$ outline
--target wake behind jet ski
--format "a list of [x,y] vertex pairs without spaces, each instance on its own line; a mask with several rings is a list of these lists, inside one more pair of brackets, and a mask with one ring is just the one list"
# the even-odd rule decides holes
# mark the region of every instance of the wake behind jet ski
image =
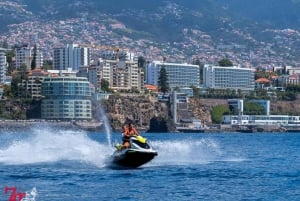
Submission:
[[153,150],[151,146],[147,141],[146,138],[144,138],[137,133],[132,124],[129,124],[128,131],[126,127],[123,127],[123,144],[116,145],[117,150],[113,153],[112,157],[112,161],[114,165],[116,165],[129,168],[135,168],[140,166],[150,161],[157,155],[157,151]]

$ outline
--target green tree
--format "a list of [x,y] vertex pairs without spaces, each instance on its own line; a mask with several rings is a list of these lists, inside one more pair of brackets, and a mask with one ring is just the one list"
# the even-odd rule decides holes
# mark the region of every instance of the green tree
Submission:
[[293,101],[297,99],[297,96],[295,92],[277,92],[278,99],[279,99],[287,101]]
[[200,88],[195,86],[191,86],[191,87],[193,91],[193,97],[200,97]]
[[227,106],[223,105],[218,105],[214,107],[213,108],[211,114],[212,118],[212,122],[215,123],[219,124],[222,123],[223,119],[223,115],[226,113],[229,113],[229,110]]
[[138,67],[143,68],[145,68],[146,63],[146,59],[142,56],[139,56],[138,59]]
[[269,97],[267,93],[267,90],[265,89],[259,88],[255,90],[256,96],[256,98],[263,99],[269,99]]
[[300,85],[298,84],[287,84],[286,89],[284,89],[288,92],[294,92],[299,93],[300,91]]
[[4,85],[3,96],[6,97],[11,97],[12,95],[11,90],[11,86],[9,85]]
[[12,96],[17,97],[18,95],[19,88],[19,84],[20,84],[22,80],[21,78],[21,74],[18,72],[14,72],[16,73],[13,73],[12,77],[12,81],[10,91],[12,93],[10,93]]
[[50,60],[45,60],[43,63],[42,69],[45,70],[51,70],[52,68],[52,64],[54,63]]
[[169,86],[167,73],[166,69],[164,65],[161,66],[159,77],[158,80],[158,84],[161,92],[165,93],[169,91]]
[[37,52],[37,47],[35,43],[33,51],[33,55],[31,63],[31,70],[34,70],[36,68],[36,64]]
[[14,50],[9,50],[5,52],[8,65],[8,74],[11,74],[12,71],[15,70],[13,59],[15,55]]
[[228,67],[233,66],[233,64],[229,59],[225,58],[224,58],[218,62],[219,64],[219,66],[223,66]]
[[105,92],[108,92],[109,90],[109,83],[106,79],[102,78],[101,81],[101,90]]
[[244,114],[249,115],[265,115],[266,112],[265,111],[264,107],[258,104],[259,103],[251,102],[245,102],[244,109]]

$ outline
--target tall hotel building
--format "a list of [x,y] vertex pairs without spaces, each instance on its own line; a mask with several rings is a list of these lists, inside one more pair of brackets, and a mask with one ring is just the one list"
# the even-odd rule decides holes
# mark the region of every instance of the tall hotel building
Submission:
[[171,63],[167,63],[159,61],[153,61],[147,65],[146,70],[146,82],[147,84],[158,85],[158,81],[160,74],[161,67],[164,66],[166,70],[168,78],[169,87],[171,88],[180,87],[187,87],[194,86],[199,87],[200,85],[200,67],[197,65],[187,64]]
[[8,67],[6,58],[5,49],[1,48],[0,49],[0,83],[4,83],[6,79],[6,77],[7,67]]
[[[22,66],[25,65],[27,70],[30,70],[32,61],[34,58],[34,48],[27,45],[25,45],[21,47],[15,49],[15,64],[17,69],[18,69]],[[37,50],[35,59],[36,67],[37,68],[39,68],[43,66],[43,56],[42,52],[38,49]]]
[[241,68],[236,66],[228,67],[218,66],[206,65],[204,66],[203,77],[203,83],[205,88],[222,89],[229,89],[236,90],[240,89],[243,91],[253,91],[255,87],[254,74],[254,69],[246,68]]
[[43,119],[48,119],[71,120],[88,120],[92,119],[91,89],[90,84],[87,79],[83,77],[67,76],[62,76],[58,77],[46,77],[42,84],[42,96],[45,98],[42,100],[41,111],[41,115]]
[[71,70],[78,71],[80,67],[84,66],[88,66],[90,63],[90,49],[86,47],[80,47],[79,45],[75,44],[69,44],[64,47],[54,48],[53,55],[53,69],[58,70],[65,70],[69,68],[73,68]]

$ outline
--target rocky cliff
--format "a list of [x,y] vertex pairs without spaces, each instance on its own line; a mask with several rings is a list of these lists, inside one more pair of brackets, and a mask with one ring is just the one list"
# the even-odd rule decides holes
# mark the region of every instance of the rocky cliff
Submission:
[[[170,111],[169,102],[159,102],[157,97],[149,95],[144,96],[124,95],[111,95],[108,100],[103,102],[103,106],[107,116],[111,124],[112,130],[121,130],[121,125],[126,122],[131,121],[135,123],[137,128],[141,130],[153,132],[163,132],[174,131],[175,127],[173,123],[173,117]],[[215,99],[206,99],[190,98],[188,102],[188,110],[192,117],[199,119],[203,124],[207,125],[211,125],[211,113],[212,107],[218,105],[227,104],[227,100]]]
[[[166,102],[159,102],[156,97],[149,95],[144,96],[124,95],[111,95],[108,100],[104,101],[103,104],[104,109],[109,120],[110,120],[112,129],[117,130],[121,130],[121,125],[126,122],[131,121],[135,123],[136,127],[140,130],[148,131],[152,129],[152,130],[156,131],[155,125],[160,125],[159,127],[165,129],[172,130],[171,121],[169,113],[169,108]],[[153,125],[150,128],[150,123]]]

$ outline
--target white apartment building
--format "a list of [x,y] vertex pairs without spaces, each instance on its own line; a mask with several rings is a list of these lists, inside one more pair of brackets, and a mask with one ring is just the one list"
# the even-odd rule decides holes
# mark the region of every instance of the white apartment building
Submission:
[[41,51],[38,49],[37,50],[36,55],[37,53],[35,60],[36,58],[36,68],[41,68],[42,67],[44,63],[43,64],[44,60],[43,55]]
[[29,70],[31,67],[32,58],[31,49],[29,46],[25,46],[15,49],[15,65],[18,70],[22,65],[26,65],[26,68]]
[[237,66],[227,67],[219,66],[205,65],[203,71],[203,80],[204,88],[223,89],[228,89],[237,90],[239,89],[243,91],[250,91],[254,90],[255,86],[254,73],[255,69],[246,68],[242,68]]
[[90,49],[87,47],[82,47],[77,44],[67,44],[66,47],[62,47],[54,48],[53,53],[53,69],[60,70],[64,70],[68,68],[72,68],[74,71],[78,71],[80,67],[90,65]]
[[[18,70],[21,66],[25,65],[27,70],[30,70],[31,68],[32,61],[34,58],[34,48],[27,45],[25,45],[21,47],[15,49],[15,65]],[[36,68],[39,68],[43,66],[43,56],[42,52],[38,49],[36,51],[35,64],[36,62]]]
[[0,49],[0,83],[5,83],[6,77],[7,68],[8,66],[6,58],[5,49],[1,48]]
[[101,79],[106,79],[109,83],[109,88],[116,90],[127,90],[136,89],[140,91],[143,89],[144,81],[143,83],[144,78],[144,74],[138,66],[137,61],[129,61],[109,60],[105,60],[99,59],[99,66],[84,67],[79,70],[78,76],[87,77],[90,82],[94,85],[98,92],[101,87]]
[[146,67],[146,82],[147,84],[158,85],[158,81],[160,74],[161,67],[164,66],[166,70],[168,78],[169,87],[171,88],[180,87],[187,87],[194,86],[199,87],[200,85],[200,67],[197,65],[187,64],[171,63],[167,63],[160,61],[153,61],[149,63],[148,63]]

